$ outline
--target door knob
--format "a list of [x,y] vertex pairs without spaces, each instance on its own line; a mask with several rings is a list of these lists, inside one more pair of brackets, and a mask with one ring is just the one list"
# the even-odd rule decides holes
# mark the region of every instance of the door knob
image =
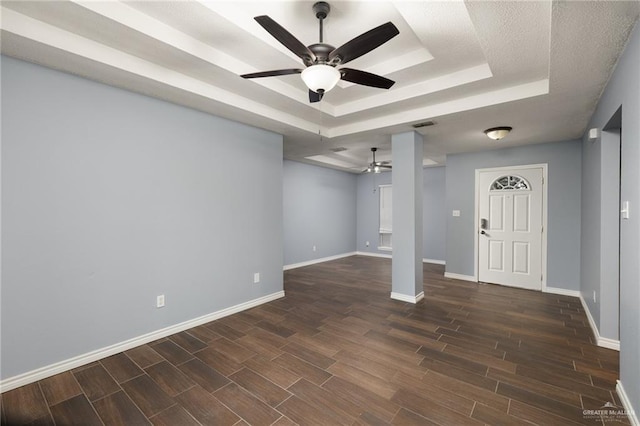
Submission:
[[486,232],[483,230],[482,229],[480,233],[483,235],[486,235]]

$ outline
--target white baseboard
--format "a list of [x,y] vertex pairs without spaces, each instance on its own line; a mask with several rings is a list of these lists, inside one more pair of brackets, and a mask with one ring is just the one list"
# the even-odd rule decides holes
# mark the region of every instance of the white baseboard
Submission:
[[293,264],[286,265],[282,266],[284,271],[297,268],[325,262],[342,258],[352,256],[358,254],[358,252],[350,252],[337,255],[326,257],[311,260]]
[[543,292],[548,293],[562,295],[570,296],[579,298],[581,294],[580,295],[580,291],[575,290],[571,290],[559,288],[551,287],[547,287],[542,289]]
[[359,255],[374,257],[387,258],[391,259],[393,255],[389,254],[380,253],[372,252],[368,252],[358,251],[354,254]]
[[[386,258],[392,258],[392,254],[388,254],[373,252],[366,252],[358,251],[354,254],[359,255]],[[427,258],[422,258],[423,263],[437,264],[442,265],[446,265],[446,261],[444,260],[431,259]]]
[[630,420],[632,426],[640,426],[640,421],[638,415],[635,411],[630,399],[626,393],[621,381],[617,379],[616,391],[622,403],[626,413]]
[[239,312],[249,309],[285,296],[284,291],[280,291],[275,293],[255,299],[168,327],[158,330],[121,342],[46,366],[0,381],[0,391],[5,392],[87,364],[156,340],[209,322]]
[[424,298],[424,292],[420,292],[420,293],[414,296],[407,295],[399,293],[393,292],[392,291],[390,296],[391,298],[392,299],[401,301],[415,304],[417,303]]
[[618,351],[619,353],[620,349],[620,341],[618,340],[607,338],[600,336],[596,336],[598,346]]
[[445,272],[444,275],[447,278],[456,279],[461,280],[474,282],[478,282],[477,278],[473,276],[466,275],[448,272]]
[[550,287],[545,287],[542,291],[546,293],[575,297],[579,298],[584,309],[590,326],[594,335],[594,337],[598,346],[619,351],[620,349],[620,341],[600,336],[598,329],[587,305],[580,292],[581,291]]
[[598,328],[593,318],[586,302],[580,293],[578,296],[580,300],[588,320],[589,324],[591,328],[595,339],[598,346],[619,351],[620,351],[620,341],[600,336]]

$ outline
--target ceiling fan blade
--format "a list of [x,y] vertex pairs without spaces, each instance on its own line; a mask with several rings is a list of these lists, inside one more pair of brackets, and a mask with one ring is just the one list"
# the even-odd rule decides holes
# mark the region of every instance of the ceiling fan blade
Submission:
[[372,87],[388,89],[394,85],[394,81],[378,75],[359,70],[348,68],[341,68],[340,71],[341,75],[341,79],[347,81],[358,84]]
[[364,33],[332,51],[328,58],[330,62],[338,58],[340,64],[344,64],[359,57],[380,46],[399,34],[399,31],[392,22],[388,22]]
[[258,16],[254,18],[259,24],[277,40],[300,58],[306,63],[315,61],[316,57],[312,51],[284,28],[268,16],[264,15],[262,16]]
[[313,103],[318,102],[322,99],[323,95],[323,93],[318,93],[311,90],[309,90],[309,99],[310,103]]
[[302,72],[302,69],[283,69],[277,70],[260,72],[245,74],[241,75],[241,77],[246,79],[253,78],[267,77],[274,76],[278,76],[294,74],[298,74]]

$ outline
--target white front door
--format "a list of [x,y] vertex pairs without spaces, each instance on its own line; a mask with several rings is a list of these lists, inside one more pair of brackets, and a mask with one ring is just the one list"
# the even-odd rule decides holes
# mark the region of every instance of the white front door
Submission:
[[521,168],[480,171],[478,177],[479,181],[478,190],[479,223],[477,224],[478,238],[478,274],[479,281],[537,290],[542,290],[542,254],[543,170],[540,166],[528,168]]

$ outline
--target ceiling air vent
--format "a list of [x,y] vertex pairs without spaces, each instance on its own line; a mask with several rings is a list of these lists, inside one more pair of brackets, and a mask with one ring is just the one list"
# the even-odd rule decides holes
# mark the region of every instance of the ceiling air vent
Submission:
[[337,147],[335,148],[331,148],[330,150],[335,153],[345,151],[348,149],[344,147]]
[[425,127],[432,126],[436,124],[434,121],[427,121],[423,122],[415,124],[412,125],[413,128],[420,128]]

